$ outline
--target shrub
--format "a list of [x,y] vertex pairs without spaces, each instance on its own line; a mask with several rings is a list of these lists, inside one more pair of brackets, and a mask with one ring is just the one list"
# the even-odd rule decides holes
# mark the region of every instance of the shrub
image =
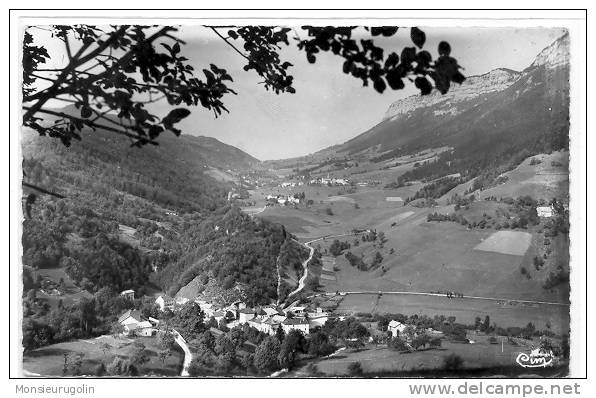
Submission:
[[443,358],[443,368],[446,370],[458,370],[462,368],[464,362],[462,358],[458,355],[453,353],[448,355]]
[[348,365],[348,371],[351,376],[362,376],[363,372],[363,370],[359,362],[353,362]]

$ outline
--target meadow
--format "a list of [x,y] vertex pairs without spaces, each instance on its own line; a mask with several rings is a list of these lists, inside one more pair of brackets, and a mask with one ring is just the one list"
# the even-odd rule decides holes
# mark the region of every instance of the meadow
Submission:
[[[81,370],[81,375],[94,375],[97,367],[104,363],[105,368],[117,357],[128,358],[135,348],[133,342],[138,341],[145,345],[145,351],[148,361],[139,368],[139,375],[168,376],[178,376],[182,368],[183,353],[177,346],[171,351],[171,355],[163,362],[159,359],[158,354],[161,349],[158,345],[156,337],[139,337],[132,339],[121,337],[116,338],[112,336],[101,336],[97,338],[84,339],[55,344],[43,347],[24,354],[23,361],[23,369],[31,373],[46,376],[63,376],[64,356],[67,355],[73,358],[80,354],[83,354]],[[102,348],[102,343],[107,343],[111,347],[104,352]],[[70,371],[66,375],[71,375]]]

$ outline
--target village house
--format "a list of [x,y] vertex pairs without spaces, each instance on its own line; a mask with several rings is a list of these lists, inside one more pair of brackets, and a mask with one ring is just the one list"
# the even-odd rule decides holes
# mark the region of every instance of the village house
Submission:
[[201,309],[204,313],[205,315],[205,319],[207,319],[211,318],[214,314],[216,310],[212,304],[202,300],[195,300],[195,303],[198,304]]
[[235,315],[232,311],[224,310],[218,310],[213,313],[212,317],[216,320],[218,324],[223,320],[224,322],[228,321],[233,320],[235,319]]
[[301,331],[304,335],[308,335],[310,330],[309,321],[304,318],[288,318],[281,323],[283,329],[286,334],[293,330],[297,330]]
[[391,332],[392,336],[395,337],[404,332],[408,325],[402,323],[396,320],[393,320],[389,322],[387,329],[387,331]]
[[147,320],[140,322],[136,324],[130,324],[125,327],[125,331],[129,336],[150,337],[156,334],[156,331],[151,322]]
[[120,297],[121,296],[126,299],[131,300],[131,301],[134,300],[134,290],[130,289],[129,290],[125,290],[120,293]]
[[238,320],[240,324],[244,324],[255,317],[255,313],[253,309],[247,308],[242,309],[238,310]]
[[302,306],[291,306],[293,307],[286,308],[284,311],[287,316],[288,313],[292,313],[294,315],[300,316],[304,315],[306,308]]
[[152,323],[148,320],[144,320],[140,311],[136,310],[127,310],[118,318],[118,323],[123,326],[125,334],[129,336],[143,336],[147,337],[151,336],[155,334],[155,330]]
[[174,298],[171,297],[167,295],[159,295],[155,301],[155,304],[157,304],[159,308],[162,312],[166,310],[166,309],[173,310],[176,303],[174,299]]
[[129,324],[136,324],[142,321],[142,316],[140,311],[138,310],[128,310],[122,314],[118,319],[118,323],[119,323],[123,326],[125,326]]
[[554,215],[553,214],[554,211],[552,206],[538,206],[536,209],[537,215],[538,217],[545,218],[550,218]]

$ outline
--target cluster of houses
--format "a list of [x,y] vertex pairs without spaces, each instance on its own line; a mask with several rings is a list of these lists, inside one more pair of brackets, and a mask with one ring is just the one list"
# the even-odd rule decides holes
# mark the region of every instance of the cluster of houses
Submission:
[[303,186],[304,184],[304,183],[300,181],[298,182],[283,182],[279,184],[280,187],[285,188],[292,187]]
[[[217,323],[225,323],[228,328],[246,324],[266,334],[274,335],[280,327],[286,333],[292,330],[298,330],[305,334],[309,334],[310,328],[324,325],[328,319],[329,314],[320,308],[311,309],[300,306],[295,302],[284,308],[273,305],[251,308],[247,307],[245,303],[238,301],[223,307],[215,305],[204,300],[195,299],[194,302],[199,305],[204,314],[205,321],[214,318]],[[169,310],[174,311],[191,300],[184,298],[175,299],[165,295],[160,295],[155,302],[161,311]]]
[[350,181],[344,178],[331,178],[328,176],[326,177],[322,177],[311,179],[309,182],[310,185],[326,185],[345,186],[350,185]]
[[265,198],[268,204],[278,204],[283,206],[288,205],[294,204],[295,205],[299,204],[301,201],[300,197],[297,197],[297,195],[274,195],[270,194],[265,197]]

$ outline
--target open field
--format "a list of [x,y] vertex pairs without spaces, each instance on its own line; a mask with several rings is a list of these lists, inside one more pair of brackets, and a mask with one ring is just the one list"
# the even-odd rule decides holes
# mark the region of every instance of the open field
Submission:
[[[126,338],[115,338],[111,336],[102,336],[98,338],[93,338],[49,345],[25,354],[23,360],[23,368],[29,372],[46,376],[63,376],[64,354],[69,355],[74,358],[79,354],[84,354],[81,375],[94,375],[95,369],[102,363],[107,367],[117,357],[128,358],[134,348],[133,343],[138,340],[144,344],[149,361],[143,365],[140,371],[140,375],[172,376],[178,376],[182,367],[183,354],[177,347],[172,350],[172,355],[168,357],[163,364],[158,357],[159,348],[156,337],[141,337],[132,339]],[[104,342],[112,347],[104,353],[100,345]]]
[[[366,263],[370,264],[374,255],[377,251],[383,256],[382,269],[378,268],[362,271],[351,266],[343,255],[336,257],[336,281],[322,283],[326,291],[417,291],[421,292],[442,291],[453,291],[472,296],[504,297],[508,298],[560,302],[568,302],[568,293],[563,290],[547,291],[542,286],[553,265],[535,271],[532,261],[542,244],[540,235],[532,233],[532,240],[525,255],[514,255],[488,251],[474,250],[477,246],[490,237],[494,231],[477,229],[470,230],[456,223],[449,222],[429,223],[424,220],[427,209],[416,210],[414,214],[407,217],[392,228],[384,230],[387,240],[383,247],[369,242],[351,248],[350,252],[362,257]],[[521,267],[527,268],[529,277],[523,277],[520,271]],[[385,222],[378,225],[389,227],[388,216]],[[565,247],[561,245],[560,250],[565,251]],[[353,239],[346,239],[351,244]]]
[[334,357],[316,362],[318,369],[328,376],[348,376],[348,366],[354,362],[359,362],[363,369],[364,373],[403,372],[442,369],[445,356],[454,353],[458,355],[463,359],[463,368],[468,369],[473,369],[493,367],[504,367],[515,366],[515,360],[520,352],[529,352],[527,347],[510,345],[505,339],[504,344],[490,344],[485,336],[476,336],[470,334],[469,338],[474,339],[475,343],[471,344],[452,343],[444,340],[441,348],[418,351],[410,353],[401,353],[382,346],[376,347],[372,346],[368,349],[358,351],[346,350]]
[[456,298],[450,299],[444,296],[419,296],[384,294],[379,298],[377,294],[356,294],[345,296],[336,310],[340,313],[355,313],[360,312],[373,313],[401,313],[405,315],[424,314],[432,317],[436,315],[455,316],[457,322],[468,324],[474,324],[475,317],[480,316],[483,320],[486,315],[490,316],[491,321],[502,327],[518,326],[523,327],[531,322],[539,329],[545,329],[548,322],[553,331],[560,334],[568,331],[569,325],[569,307],[565,306],[541,304],[529,304],[510,302],[499,303],[494,301],[463,298]]
[[532,237],[530,233],[518,231],[497,231],[473,249],[476,250],[492,252],[522,256],[526,253],[530,245]]
[[[560,198],[568,198],[569,192],[569,153],[565,151],[548,154],[536,155],[525,160],[516,168],[504,174],[509,179],[504,183],[480,192],[478,197],[483,198],[490,196],[503,197],[509,196],[514,197],[529,195],[536,199],[542,199],[549,200],[555,197]],[[541,163],[531,165],[532,159],[535,159]]]

